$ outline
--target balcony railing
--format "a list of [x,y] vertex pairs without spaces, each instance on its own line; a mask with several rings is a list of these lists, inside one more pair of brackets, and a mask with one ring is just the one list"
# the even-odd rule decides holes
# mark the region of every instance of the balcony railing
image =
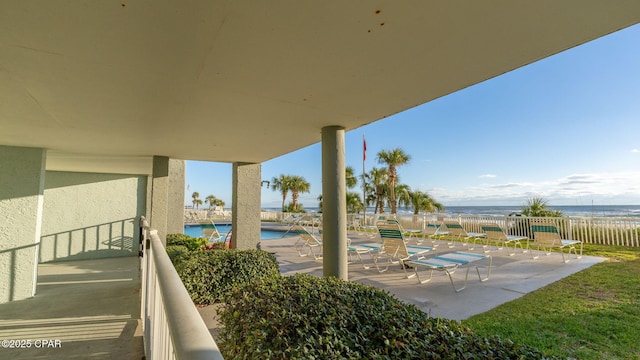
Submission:
[[224,359],[208,329],[196,309],[167,254],[163,245],[155,230],[150,229],[143,217],[141,223],[141,237],[143,246],[141,311],[143,318],[143,332],[145,353],[146,359]]

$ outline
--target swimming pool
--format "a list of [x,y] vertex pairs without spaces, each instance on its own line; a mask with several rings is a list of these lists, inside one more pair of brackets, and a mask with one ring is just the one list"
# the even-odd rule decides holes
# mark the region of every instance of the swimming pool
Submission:
[[[261,229],[261,240],[278,239],[284,237],[296,236],[292,233],[286,233],[282,231]],[[204,237],[201,229],[199,225],[185,225],[184,230],[184,234],[188,235],[192,237]],[[231,225],[228,224],[215,225],[219,232],[224,238],[231,229]]]

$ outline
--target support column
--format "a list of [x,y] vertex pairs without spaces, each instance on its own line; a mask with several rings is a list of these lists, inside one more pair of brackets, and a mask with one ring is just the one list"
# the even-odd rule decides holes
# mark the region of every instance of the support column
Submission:
[[0,303],[29,298],[35,295],[37,281],[38,249],[41,235],[45,173],[46,150],[38,148],[0,146],[0,219],[0,285]]
[[344,128],[339,126],[330,126],[322,128],[322,183],[323,209],[323,273],[325,277],[331,276],[346,280],[348,279],[347,236],[346,192],[345,175],[345,153]]
[[149,220],[150,226],[158,231],[158,236],[166,246],[167,222],[169,211],[169,204],[168,200],[169,188],[169,157],[155,156],[153,158],[152,182],[151,193],[151,216]]
[[184,233],[184,221],[185,179],[185,160],[169,159],[169,183],[168,206],[167,233],[169,234]]
[[233,171],[232,180],[233,184],[232,205],[232,248],[237,249],[255,249],[260,247],[261,215],[261,164],[249,163],[233,163]]

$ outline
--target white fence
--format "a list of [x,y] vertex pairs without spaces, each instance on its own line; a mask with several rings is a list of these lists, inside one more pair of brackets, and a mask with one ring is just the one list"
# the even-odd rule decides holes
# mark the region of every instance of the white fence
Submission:
[[194,305],[168,256],[156,230],[150,230],[145,220],[141,219],[141,236],[143,246],[141,313],[143,317],[143,335],[145,354],[145,359],[223,359],[221,354],[216,344]]
[[[444,220],[450,220],[459,221],[468,232],[481,232],[481,225],[491,223],[497,224],[505,230],[509,235],[517,235],[532,238],[530,226],[536,223],[551,223],[557,225],[565,239],[580,240],[589,244],[611,245],[635,247],[640,246],[640,218],[624,218],[602,217],[598,218],[592,217],[587,218],[577,217],[530,217],[496,216],[450,215],[422,215],[416,216],[403,214],[396,217],[406,229],[424,229],[426,222],[440,222]],[[367,215],[367,221],[373,223],[374,215]]]
[[[500,225],[508,234],[531,237],[530,224],[542,222],[556,224],[561,230],[563,236],[567,239],[581,240],[585,243],[594,244],[640,247],[640,218],[636,217],[619,218],[615,217],[563,217],[555,218],[500,216],[461,215],[431,214],[415,216],[411,214],[399,214],[395,216],[406,229],[424,229],[426,222],[440,222],[444,220],[460,221],[468,232],[480,232],[480,224],[494,223]],[[276,212],[261,212],[261,220],[269,222],[287,222],[298,221],[308,224],[318,225],[321,214],[313,213],[299,214]],[[361,224],[371,225],[375,224],[375,220],[382,215],[368,213],[364,222],[361,214],[348,214],[348,223],[352,224],[357,219]],[[209,220],[223,220],[210,215]],[[206,218],[207,214],[203,210],[202,217]],[[187,219],[187,211],[185,211],[185,219]]]

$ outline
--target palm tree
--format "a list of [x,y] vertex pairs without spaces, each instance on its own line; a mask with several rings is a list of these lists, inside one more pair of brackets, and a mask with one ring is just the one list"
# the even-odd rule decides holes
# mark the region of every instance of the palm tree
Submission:
[[210,195],[206,197],[206,201],[207,203],[208,201],[210,209],[213,206],[220,206],[224,207],[225,203],[223,200],[219,199],[212,195]]
[[[197,205],[200,204],[202,204],[202,201],[200,200],[199,199],[199,193],[197,192],[193,192],[192,195],[192,200],[193,206],[196,210],[197,209]],[[197,202],[199,201],[199,203]]]
[[[410,197],[409,195],[411,190],[409,186],[405,184],[396,184],[394,191],[395,194],[397,194],[395,201],[396,201],[396,206],[404,206],[402,205],[409,206],[411,203]],[[390,200],[389,198],[389,202],[390,204]]]
[[380,164],[387,164],[389,191],[389,200],[392,214],[396,214],[395,185],[398,179],[397,172],[397,167],[407,164],[410,161],[411,157],[399,148],[389,150],[382,150],[377,155],[377,159]]
[[346,186],[349,190],[350,189],[354,188],[357,184],[358,180],[356,176],[354,175],[354,171],[353,167],[349,166],[345,166],[345,180]]
[[445,209],[443,205],[435,200],[431,196],[424,192],[418,191],[408,191],[408,197],[410,201],[410,204],[413,208],[414,218],[414,222],[416,222],[420,211],[433,212],[437,211],[441,211]]
[[384,214],[384,200],[388,187],[387,183],[388,175],[387,169],[374,167],[365,176],[367,180],[366,183],[366,193],[370,195],[367,196],[367,204],[369,204],[372,199],[375,204],[375,208],[374,213]]
[[346,200],[347,212],[349,213],[356,214],[364,210],[364,205],[360,197],[360,194],[353,192],[347,192],[346,196]]
[[211,195],[209,195],[205,198],[205,202],[209,204],[209,209],[211,209],[215,204],[216,206],[216,201],[218,200],[215,196]]
[[294,212],[297,211],[297,204],[298,198],[300,193],[308,193],[310,190],[310,183],[306,181],[303,177],[294,175],[290,177],[289,188],[292,193],[292,209]]
[[285,203],[288,193],[291,189],[291,177],[293,176],[281,174],[278,178],[274,177],[271,182],[271,187],[273,191],[279,190],[282,195],[282,211],[285,212]]
[[195,209],[198,209],[198,206],[202,204],[204,202],[200,199],[194,199],[193,202]]
[[532,197],[527,199],[526,204],[522,208],[522,214],[528,217],[562,217],[562,211],[556,210],[552,210],[548,209],[548,201],[542,197]]

